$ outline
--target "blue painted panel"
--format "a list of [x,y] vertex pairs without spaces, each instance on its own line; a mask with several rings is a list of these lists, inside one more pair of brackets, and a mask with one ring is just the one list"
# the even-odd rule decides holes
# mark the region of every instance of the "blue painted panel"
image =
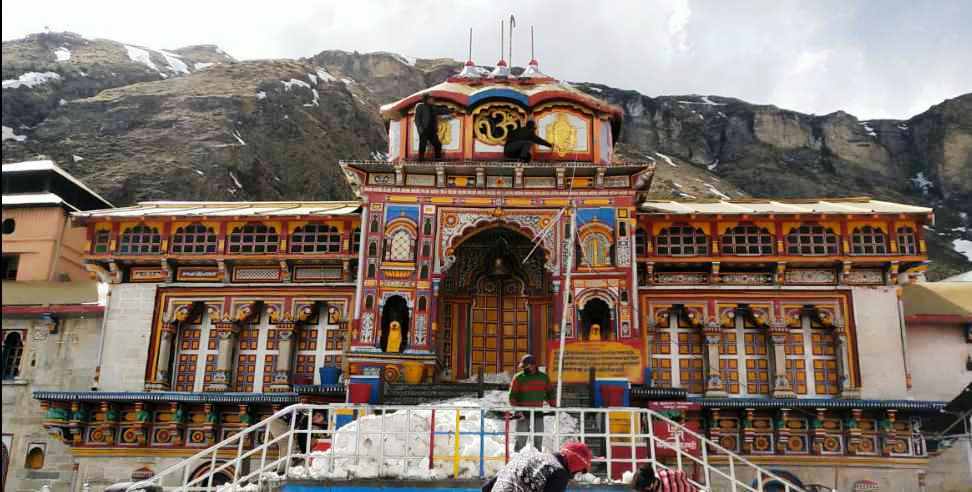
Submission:
[[578,228],[592,221],[596,218],[598,222],[602,223],[613,229],[615,224],[615,208],[601,207],[599,208],[583,208],[577,210],[577,224]]
[[387,205],[385,218],[386,224],[390,221],[402,217],[406,217],[412,220],[417,226],[419,219],[419,210],[418,206],[402,205]]
[[487,89],[477,93],[469,97],[468,106],[471,107],[480,101],[490,98],[500,98],[514,100],[525,106],[528,106],[529,98],[525,95],[516,91],[503,88],[505,89]]

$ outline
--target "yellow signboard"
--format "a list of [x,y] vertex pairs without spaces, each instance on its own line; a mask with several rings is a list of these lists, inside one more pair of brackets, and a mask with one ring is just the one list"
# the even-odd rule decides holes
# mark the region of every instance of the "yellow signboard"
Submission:
[[[589,375],[589,368],[595,368],[597,378],[626,378],[633,383],[640,383],[643,377],[643,357],[640,348],[625,343],[608,341],[596,342],[585,341],[568,343],[564,357],[564,369],[563,374],[564,382],[571,383],[584,383],[588,381]],[[552,380],[556,380],[558,371],[559,350],[555,348],[550,351],[550,355],[548,359],[550,367],[549,374]]]

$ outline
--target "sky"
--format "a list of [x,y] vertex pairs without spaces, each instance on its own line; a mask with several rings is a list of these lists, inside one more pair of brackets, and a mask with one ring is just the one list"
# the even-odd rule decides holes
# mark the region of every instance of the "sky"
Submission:
[[567,81],[600,83],[619,88],[636,90],[648,96],[697,94],[728,96],[818,115],[843,110],[864,119],[911,117],[946,99],[972,91],[972,0],[924,1],[906,0],[776,0],[736,2],[722,0],[452,1],[427,0],[379,1],[364,0],[267,2],[207,0],[154,2],[102,0],[33,0],[2,2],[2,37],[5,41],[43,30],[72,31],[90,38],[104,38],[154,48],[175,48],[195,44],[216,44],[238,59],[289,58],[306,57],[327,49],[367,52],[390,51],[413,57],[467,59],[468,29],[473,28],[473,60],[480,65],[494,65],[500,56],[500,21],[514,15],[513,64],[524,65],[530,60],[530,25],[535,27],[535,53],[543,72]]

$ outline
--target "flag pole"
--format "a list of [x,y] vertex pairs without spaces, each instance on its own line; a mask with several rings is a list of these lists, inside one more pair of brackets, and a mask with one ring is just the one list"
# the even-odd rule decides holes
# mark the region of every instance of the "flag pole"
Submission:
[[568,207],[568,211],[570,218],[569,238],[567,242],[568,248],[564,267],[566,270],[565,281],[562,287],[563,301],[563,307],[561,319],[559,353],[558,352],[557,383],[556,402],[558,407],[562,407],[563,371],[563,364],[565,352],[567,313],[573,311],[570,292],[571,290],[571,274],[573,269],[574,249],[574,234],[576,223],[576,211],[571,203]]

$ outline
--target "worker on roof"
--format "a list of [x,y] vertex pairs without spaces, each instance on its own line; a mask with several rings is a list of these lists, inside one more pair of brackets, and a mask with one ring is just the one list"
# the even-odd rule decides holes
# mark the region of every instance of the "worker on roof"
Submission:
[[525,162],[530,162],[532,158],[532,148],[534,144],[542,145],[553,149],[553,144],[536,135],[536,125],[533,120],[529,120],[524,127],[518,128],[509,133],[504,148],[504,155],[506,158],[515,159]]
[[422,95],[421,100],[415,107],[415,115],[414,120],[419,139],[419,161],[425,160],[425,155],[428,144],[432,144],[435,160],[441,160],[442,156],[442,144],[438,136],[438,117],[441,115],[447,115],[451,113],[447,107],[432,104],[430,95],[427,93]]
[[590,470],[593,456],[587,445],[581,442],[570,442],[563,445],[558,453],[542,453],[531,451],[518,454],[500,470],[498,474],[483,485],[482,492],[564,492],[571,477]]

